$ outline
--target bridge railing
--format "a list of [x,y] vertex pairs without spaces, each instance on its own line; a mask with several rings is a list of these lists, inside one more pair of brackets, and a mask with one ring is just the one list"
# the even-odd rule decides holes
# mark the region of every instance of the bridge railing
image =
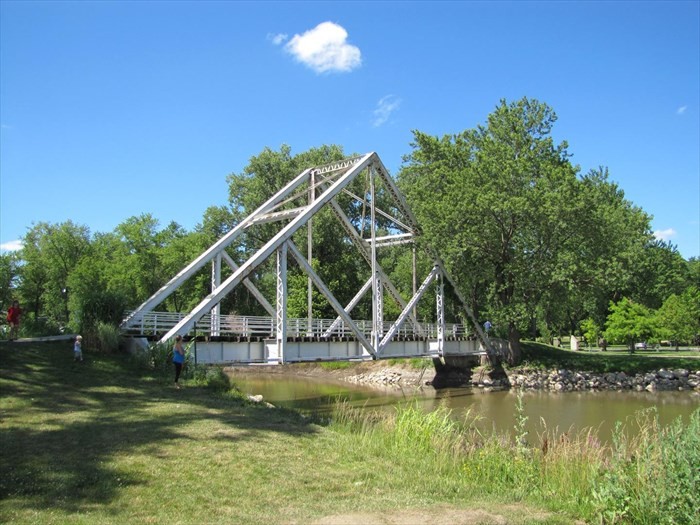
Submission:
[[[275,324],[273,318],[261,316],[219,315],[218,330],[211,314],[206,314],[197,323],[190,334],[208,336],[275,337]],[[151,311],[134,320],[125,331],[130,334],[148,336],[159,336],[170,331],[185,315],[181,313]],[[287,322],[287,337],[309,337],[320,338],[324,336],[334,323],[335,319],[313,319],[309,322],[308,318],[289,318]],[[397,332],[395,337],[412,338],[421,333],[424,338],[437,339],[439,326],[435,323],[420,323],[418,330],[410,323],[405,323]],[[448,338],[467,338],[470,334],[462,324],[446,324],[444,336]],[[335,325],[329,336],[354,338],[354,334],[343,321]],[[365,337],[371,336],[372,322],[365,320],[356,320],[356,324]],[[392,325],[392,321],[384,321],[382,332],[386,333]]]

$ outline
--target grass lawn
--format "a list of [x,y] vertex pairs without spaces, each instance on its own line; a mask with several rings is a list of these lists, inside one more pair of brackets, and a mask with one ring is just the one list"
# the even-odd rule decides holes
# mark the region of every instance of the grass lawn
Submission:
[[[483,499],[485,495],[466,491],[453,472],[435,471],[427,458],[415,457],[400,463],[381,454],[382,448],[361,448],[353,435],[306,419],[295,412],[249,404],[234,394],[223,394],[188,384],[176,391],[167,379],[137,368],[128,356],[87,354],[85,363],[73,363],[70,343],[0,343],[0,523],[115,523],[200,523],[260,524],[265,523],[405,523],[426,522],[416,516],[430,516],[432,523],[496,523],[500,518],[510,523],[571,523],[570,519],[510,500],[508,493]],[[323,516],[342,516],[325,521]]]
[[523,342],[523,366],[527,365],[539,367],[558,368],[565,368],[579,371],[602,372],[624,372],[630,374],[647,372],[662,369],[681,369],[696,370],[700,369],[700,353],[696,350],[687,350],[680,352],[670,349],[637,351],[633,354],[622,348],[609,348],[607,352],[597,351],[573,351],[533,342]]

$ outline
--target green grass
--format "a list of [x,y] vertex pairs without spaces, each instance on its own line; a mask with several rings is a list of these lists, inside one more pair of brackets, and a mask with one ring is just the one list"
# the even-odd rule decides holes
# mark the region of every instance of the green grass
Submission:
[[636,352],[632,354],[626,351],[616,350],[600,352],[573,351],[533,342],[522,342],[523,362],[521,366],[530,366],[538,368],[564,368],[576,371],[605,372],[624,372],[629,374],[649,372],[663,368],[670,369],[682,369],[696,370],[700,369],[700,354],[696,352],[677,353],[661,355],[655,351]]

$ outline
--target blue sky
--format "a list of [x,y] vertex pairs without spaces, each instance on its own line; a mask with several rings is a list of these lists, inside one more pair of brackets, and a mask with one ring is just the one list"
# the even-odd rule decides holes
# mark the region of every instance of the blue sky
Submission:
[[33,223],[67,221],[89,226],[92,232],[108,232],[130,217],[150,211],[164,226],[172,220],[192,230],[208,206],[227,204],[226,175],[242,171],[252,156],[288,143],[295,154],[323,144],[340,144],[348,154],[376,151],[394,175],[411,149],[412,129],[441,136],[482,125],[501,99],[513,101],[525,96],[548,103],[560,117],[552,132],[557,141],[565,140],[582,172],[604,165],[629,199],[654,217],[651,228],[661,237],[674,243],[685,258],[700,256],[700,2],[170,2],[0,1],[0,246],[11,250]]

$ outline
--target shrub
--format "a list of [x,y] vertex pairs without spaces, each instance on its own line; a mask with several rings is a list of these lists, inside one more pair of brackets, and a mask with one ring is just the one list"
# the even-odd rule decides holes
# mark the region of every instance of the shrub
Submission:
[[190,367],[185,377],[192,379],[195,385],[199,386],[203,386],[210,389],[221,392],[230,390],[232,387],[229,376],[224,371],[222,367],[211,365],[195,365]]
[[99,350],[105,353],[111,353],[116,351],[119,349],[120,335],[119,327],[103,322],[98,322],[96,329],[99,348]]

